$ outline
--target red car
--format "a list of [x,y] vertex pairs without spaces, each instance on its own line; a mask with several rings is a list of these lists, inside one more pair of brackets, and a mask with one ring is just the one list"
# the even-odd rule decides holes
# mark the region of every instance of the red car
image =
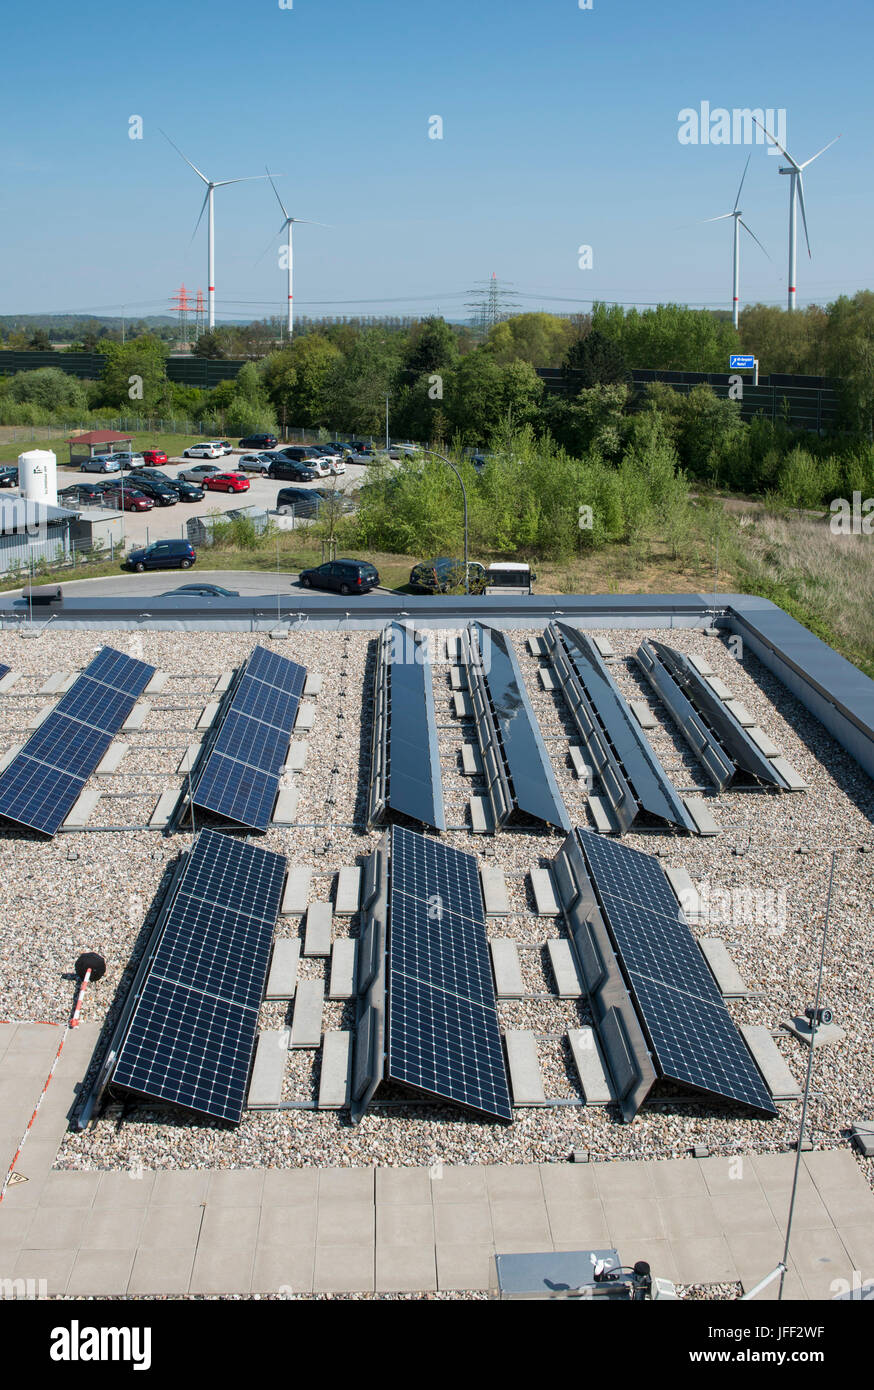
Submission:
[[142,452],[142,456],[145,463],[151,465],[160,465],[167,464],[168,460],[168,456],[163,450],[157,449],[147,449]]
[[224,472],[205,476],[202,481],[202,486],[206,489],[224,491],[228,493],[250,490],[250,483],[248,478],[243,474],[235,472]]
[[113,505],[127,511],[141,512],[151,510],[154,506],[154,500],[132,486],[123,488],[106,488],[103,493],[103,499]]

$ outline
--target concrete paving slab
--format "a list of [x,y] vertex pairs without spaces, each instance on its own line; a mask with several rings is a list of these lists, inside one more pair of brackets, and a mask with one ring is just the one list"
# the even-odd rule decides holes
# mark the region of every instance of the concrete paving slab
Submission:
[[297,1169],[267,1169],[264,1174],[263,1201],[265,1205],[288,1206],[315,1202],[318,1191],[319,1170],[312,1168],[301,1168]]
[[201,743],[192,743],[188,747],[177,765],[176,772],[181,775],[186,774],[193,769],[195,763],[200,753],[201,747]]
[[496,994],[499,999],[517,999],[523,997],[526,992],[521,970],[521,964],[516,941],[510,938],[489,938],[489,944],[496,989]]
[[352,998],[356,992],[358,941],[353,938],[339,938],[333,942],[331,953],[330,982],[328,997],[333,1000],[346,1000]]
[[480,776],[483,771],[482,759],[478,747],[474,744],[465,742],[461,744],[462,767],[462,774],[466,776]]
[[[637,1238],[666,1238],[669,1234],[662,1217],[661,1204],[646,1197],[636,1197],[628,1194],[620,1198],[603,1198],[604,1212],[611,1238],[609,1243],[621,1248],[630,1240]],[[692,1203],[703,1203],[708,1199],[691,1199]]]
[[281,914],[286,915],[303,915],[307,908],[312,878],[312,869],[308,866],[293,865],[289,867],[281,908]]
[[320,693],[323,686],[324,677],[322,673],[313,672],[309,671],[306,676],[303,693],[303,695],[317,697]]
[[[260,1217],[260,1207],[252,1206],[207,1206],[204,1212],[198,1246],[198,1257],[211,1250],[232,1249],[252,1253],[257,1240]],[[240,1291],[230,1284],[225,1291],[229,1292]]]
[[[743,1184],[743,1189],[762,1191],[756,1164],[754,1158],[743,1156],[732,1157],[722,1156],[714,1156],[703,1159],[693,1160],[697,1165],[711,1195],[737,1194],[739,1182]],[[781,1161],[781,1167],[785,1167],[782,1155],[771,1155]]]
[[42,1207],[87,1208],[91,1207],[100,1185],[102,1174],[98,1172],[80,1172],[68,1170],[52,1170],[47,1173],[41,1199]]
[[78,1249],[84,1232],[87,1219],[90,1214],[89,1209],[80,1207],[60,1208],[48,1208],[42,1205],[34,1212],[27,1236],[28,1249],[37,1250]]
[[317,1225],[317,1204],[315,1198],[308,1202],[300,1202],[288,1206],[271,1204],[262,1206],[258,1238],[258,1248],[269,1248],[310,1245],[315,1245]]
[[295,732],[306,732],[312,729],[315,723],[316,707],[312,702],[306,701],[301,701],[299,705],[294,727]]
[[488,1200],[485,1174],[486,1170],[480,1167],[442,1164],[436,1169],[432,1184],[432,1199],[436,1204],[477,1201],[483,1199]]
[[746,998],[752,993],[740,974],[729,954],[724,940],[717,937],[703,937],[698,939],[698,944],[721,993],[726,998]]
[[592,1105],[609,1104],[613,1098],[613,1089],[594,1029],[588,1026],[578,1029],[569,1029],[567,1036],[586,1104]]
[[714,1214],[713,1200],[708,1194],[688,1195],[659,1196],[655,1204],[660,1217],[664,1234],[671,1237],[704,1236],[719,1234],[720,1229]]
[[308,746],[304,741],[291,741],[284,765],[284,771],[288,773],[301,772],[306,765]]
[[546,942],[552,972],[555,980],[556,992],[559,998],[578,998],[585,992],[578,972],[575,958],[569,940],[562,938],[551,938]]
[[84,828],[92,816],[102,796],[102,791],[98,789],[86,789],[80,794],[63,823],[64,830],[72,830]]
[[554,1201],[561,1202],[572,1202],[592,1199],[598,1197],[597,1185],[595,1178],[595,1164],[575,1164],[566,1162],[543,1164],[539,1165],[539,1169],[542,1189],[548,1204]]
[[100,1179],[93,1201],[94,1208],[110,1211],[145,1207],[150,1202],[155,1180],[155,1172],[142,1168],[133,1168],[127,1171],[105,1172],[99,1175]]
[[394,1205],[418,1205],[432,1202],[432,1181],[428,1168],[377,1168],[375,1174],[375,1199],[377,1206]]
[[122,732],[132,732],[142,729],[152,707],[148,700],[140,700],[134,706],[130,714],[122,725]]
[[123,741],[112,743],[104,756],[96,767],[95,772],[98,776],[113,774],[117,769],[129,751],[130,745]]
[[715,1229],[724,1234],[752,1234],[759,1233],[774,1236],[778,1229],[774,1212],[763,1191],[758,1188],[751,1188],[749,1184],[737,1184],[738,1191],[712,1196],[711,1201],[714,1214]]
[[318,1176],[318,1196],[320,1201],[336,1200],[346,1202],[374,1202],[376,1169],[372,1167],[352,1168],[320,1169]]
[[598,1198],[570,1201],[559,1201],[547,1200],[547,1211],[552,1241],[557,1249],[561,1245],[572,1248],[606,1248],[610,1246],[609,1232],[603,1206]]
[[438,1287],[439,1291],[472,1291],[488,1288],[493,1270],[494,1252],[491,1244],[475,1244],[471,1241],[450,1244],[438,1243],[436,1247],[436,1263]]
[[485,1180],[489,1201],[504,1200],[524,1200],[538,1201],[543,1199],[543,1189],[540,1177],[540,1167],[534,1164],[511,1165],[507,1164],[486,1165],[485,1172]]
[[437,1288],[436,1253],[433,1246],[388,1246],[377,1244],[375,1258],[375,1292],[435,1292]]
[[192,1263],[202,1224],[203,1210],[201,1204],[174,1204],[150,1205],[147,1210],[139,1241],[140,1250],[190,1250]]
[[42,707],[33,717],[25,727],[30,731],[34,731],[40,727],[45,721],[54,708],[54,701]]
[[484,1198],[478,1201],[443,1202],[434,1206],[434,1221],[435,1237],[438,1244],[459,1245],[469,1240],[471,1244],[494,1245],[494,1235],[490,1205]]
[[188,1293],[195,1256],[194,1246],[189,1247],[153,1249],[141,1246],[136,1253],[126,1292],[130,1296],[167,1296]]
[[650,1164],[642,1161],[618,1161],[598,1162],[593,1167],[598,1193],[604,1201],[628,1198],[652,1201],[655,1197],[655,1192]]
[[506,1050],[510,1084],[514,1105],[521,1106],[541,1105],[545,1103],[545,1095],[535,1039],[533,1030],[504,1030],[504,1041]]
[[151,1207],[187,1205],[199,1208],[206,1198],[210,1182],[210,1173],[202,1170],[160,1170],[155,1173],[155,1178],[150,1203]]
[[809,1152],[803,1156],[802,1164],[812,1179],[831,1218],[837,1226],[850,1222],[861,1225],[874,1224],[874,1194],[866,1181],[862,1168],[849,1148]]
[[166,826],[179,798],[180,793],[178,788],[169,788],[162,792],[149,819],[149,827],[153,829],[160,829]]
[[509,902],[506,881],[503,868],[498,865],[481,865],[480,872],[484,905],[486,917],[505,917],[509,911]]
[[156,670],[153,676],[145,687],[144,693],[149,695],[161,693],[167,686],[169,679],[169,674],[161,670]]
[[[35,1280],[38,1291],[43,1287],[48,1296],[59,1296],[65,1292],[77,1253],[76,1248],[52,1250],[39,1250],[23,1249],[16,1260],[12,1270],[12,1279]],[[44,1286],[39,1281],[45,1281]]]
[[290,1048],[318,1048],[321,1042],[322,1016],[324,996],[324,984],[322,980],[306,979],[298,982],[295,996]]
[[318,1207],[316,1240],[319,1247],[334,1245],[373,1245],[375,1229],[375,1209],[372,1202],[333,1199],[326,1200],[320,1197]]
[[283,1248],[259,1246],[256,1250],[252,1275],[251,1288],[253,1293],[267,1294],[283,1292],[287,1296],[312,1292],[315,1257],[315,1245],[289,1245]]
[[296,819],[299,796],[298,787],[292,786],[279,789],[271,820],[273,825],[286,827],[294,825]]
[[433,1207],[430,1201],[419,1203],[385,1203],[376,1205],[376,1246],[405,1246],[434,1247],[434,1224]]
[[535,899],[536,911],[540,916],[557,916],[560,911],[551,874],[548,868],[538,868],[533,866],[528,870]]
[[801,1097],[802,1090],[789,1068],[768,1027],[764,1025],[740,1024],[740,1030],[769,1090],[775,1099],[797,1099]]
[[195,727],[200,730],[205,730],[209,728],[214,720],[219,708],[219,701],[210,701],[203,709]]
[[333,921],[333,908],[330,902],[317,901],[309,904],[306,916],[306,930],[303,953],[307,957],[328,957],[331,952],[331,936]]
[[254,1240],[250,1243],[219,1243],[199,1246],[194,1260],[189,1287],[190,1293],[203,1295],[228,1293],[249,1294],[251,1287],[255,1250]]
[[273,951],[265,996],[266,1000],[286,1000],[294,997],[298,973],[301,943],[299,938],[279,938],[274,942]]
[[344,866],[338,870],[335,895],[334,910],[337,915],[352,916],[359,911],[362,876],[362,869],[357,866]]
[[346,1292],[371,1292],[374,1288],[375,1274],[373,1249],[370,1245],[340,1244],[316,1247],[313,1280],[313,1291],[317,1293]]
[[[814,1186],[802,1189],[799,1183],[793,1213],[793,1232],[813,1232],[833,1228],[834,1224],[822,1199]],[[778,1224],[784,1226],[788,1215],[789,1193],[785,1190],[766,1190],[766,1197]]]
[[322,1043],[322,1059],[319,1084],[318,1109],[342,1109],[349,1105],[351,1093],[352,1059],[352,1032],[345,1030],[334,1030],[325,1032]]
[[234,670],[228,670],[221,673],[215,683],[213,690],[213,694],[223,694],[229,687],[233,679],[234,674]]
[[227,1206],[237,1209],[245,1207],[259,1207],[262,1200],[264,1185],[264,1172],[260,1169],[228,1169],[226,1170],[213,1170],[210,1174],[206,1201],[207,1211],[212,1212],[215,1208]]
[[146,1216],[146,1208],[109,1208],[95,1207],[88,1214],[80,1239],[80,1250],[97,1251],[109,1251],[136,1250],[140,1242]]
[[700,1237],[680,1237],[669,1241],[677,1272],[677,1281],[684,1283],[720,1283],[737,1281],[738,1275],[734,1260],[725,1238],[719,1235]]
[[290,1040],[290,1028],[260,1030],[258,1035],[255,1058],[247,1099],[247,1108],[252,1109],[276,1109],[281,1101]]
[[523,1242],[535,1242],[541,1250],[549,1248],[552,1238],[549,1218],[545,1200],[524,1199],[518,1200],[500,1199],[491,1201],[491,1213],[496,1249],[511,1250],[518,1249]]

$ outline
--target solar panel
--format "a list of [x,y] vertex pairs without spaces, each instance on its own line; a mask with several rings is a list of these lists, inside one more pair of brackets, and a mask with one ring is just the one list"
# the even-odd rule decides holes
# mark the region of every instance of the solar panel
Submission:
[[11,668],[1,662],[0,663],[0,680],[2,680],[9,672]]
[[394,1080],[507,1121],[512,1114],[492,977],[481,892],[475,858],[399,826],[392,828],[389,909],[388,1032],[387,1075]]
[[481,669],[487,686],[490,704],[498,728],[502,752],[511,784],[516,809],[552,825],[570,829],[570,821],[515,655],[504,633],[480,623],[470,625],[476,635],[482,659]]
[[389,658],[389,736],[388,805],[394,810],[441,830],[445,828],[445,821],[432,682],[431,666],[427,661],[408,658],[421,653],[409,640],[400,625],[394,624],[386,640],[395,659]]
[[259,646],[249,656],[202,766],[198,770],[192,797],[196,806],[254,830],[267,830],[279,787],[279,779],[306,678],[306,669],[297,663]]
[[694,822],[668,777],[591,639],[584,633],[564,623],[557,623],[557,627],[573,667],[622,766],[626,777],[641,808],[651,815],[692,832],[697,829]]
[[768,1115],[777,1113],[749,1052],[733,1022],[657,859],[581,828],[576,831],[603,915],[661,1077],[743,1103]]
[[280,904],[286,864],[284,857],[206,829],[199,834],[185,866],[141,992],[133,1010],[113,1073],[112,1084],[237,1124],[242,1114],[274,930]]
[[53,836],[66,818],[94,770],[154,673],[155,667],[104,646],[82,673],[0,776],[0,816]]

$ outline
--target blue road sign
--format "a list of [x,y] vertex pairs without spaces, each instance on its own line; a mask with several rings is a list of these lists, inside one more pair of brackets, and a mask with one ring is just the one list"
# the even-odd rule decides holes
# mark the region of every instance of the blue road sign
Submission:
[[729,365],[731,369],[754,369],[755,363],[755,359],[753,355],[730,355]]

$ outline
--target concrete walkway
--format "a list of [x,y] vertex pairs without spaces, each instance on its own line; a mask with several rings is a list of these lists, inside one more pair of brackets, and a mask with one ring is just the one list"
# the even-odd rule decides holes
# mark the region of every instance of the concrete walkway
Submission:
[[[682,1283],[757,1282],[781,1257],[794,1154],[637,1162],[466,1167],[127,1172],[68,1172],[51,1170],[75,1088],[91,1056],[98,1030],[85,1024],[70,1040],[17,1167],[30,1181],[11,1186],[0,1209],[0,1278],[45,1280],[48,1293],[125,1295],[462,1291],[488,1288],[494,1251],[544,1251],[615,1246],[626,1264],[646,1258],[657,1275]],[[792,1298],[829,1299],[836,1279],[852,1283],[854,1268],[869,1276],[874,1236],[874,1198],[849,1148],[804,1155],[785,1296]],[[60,1037],[57,1028],[0,1025],[0,1153],[6,1166],[34,1105]]]

